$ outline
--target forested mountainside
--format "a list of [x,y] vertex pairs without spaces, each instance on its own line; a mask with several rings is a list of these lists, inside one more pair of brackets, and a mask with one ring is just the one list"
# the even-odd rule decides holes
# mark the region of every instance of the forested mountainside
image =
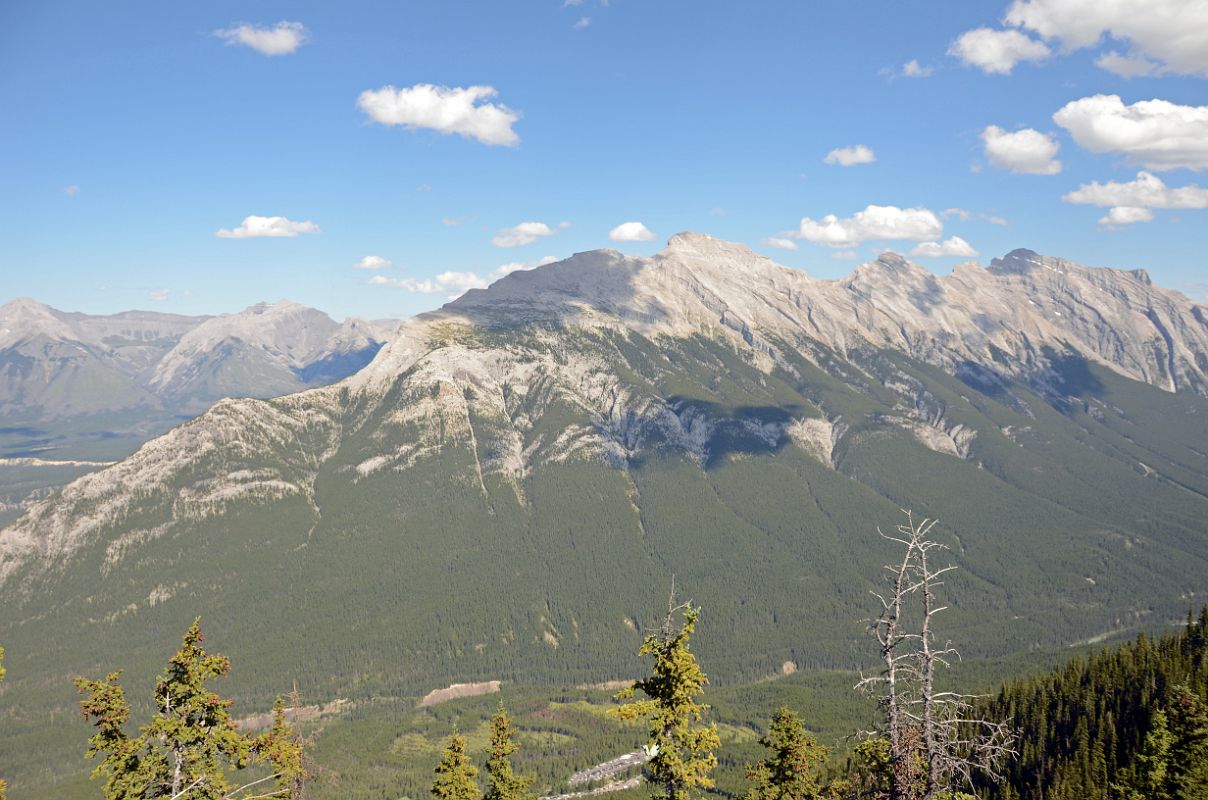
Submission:
[[420,694],[456,680],[589,683],[623,677],[671,575],[708,613],[712,633],[699,650],[717,681],[731,683],[775,674],[789,661],[801,669],[858,667],[866,661],[867,594],[887,554],[875,527],[893,523],[904,506],[938,518],[953,547],[951,632],[968,656],[998,656],[1179,621],[1191,597],[1207,592],[1208,432],[1208,323],[1201,307],[1133,272],[1089,268],[1024,251],[940,278],[889,254],[840,281],[819,281],[710,237],[686,233],[650,260],[600,250],[512,276],[407,323],[367,368],[341,383],[272,400],[230,400],[44,500],[0,532],[0,632],[16,677],[0,702],[14,723],[5,758],[63,738],[72,676],[116,663],[147,672],[161,659],[160,644],[200,612],[242,656],[233,691],[262,704],[297,680],[312,699]]

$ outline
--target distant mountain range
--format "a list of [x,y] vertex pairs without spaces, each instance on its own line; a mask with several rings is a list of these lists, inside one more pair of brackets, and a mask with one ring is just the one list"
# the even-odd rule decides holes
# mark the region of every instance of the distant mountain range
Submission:
[[[511,276],[407,322],[366,367],[340,382],[274,399],[227,399],[110,467],[85,476],[31,506],[0,532],[0,628],[12,682],[0,705],[18,723],[0,753],[16,774],[35,763],[64,763],[44,744],[59,735],[38,728],[72,702],[69,676],[119,666],[149,676],[163,660],[164,642],[199,614],[239,665],[231,685],[241,696],[264,704],[296,680],[313,703],[340,697],[415,696],[454,682],[501,680],[589,683],[635,675],[635,652],[671,581],[705,610],[694,645],[718,683],[771,675],[789,661],[801,669],[866,665],[872,653],[861,620],[874,613],[870,592],[893,551],[875,530],[895,524],[903,507],[938,518],[958,571],[947,577],[944,629],[970,656],[1020,653],[1178,621],[1208,590],[1208,310],[1135,271],[1092,268],[1023,250],[940,277],[889,253],[837,281],[815,280],[734,244],[683,233],[650,259],[599,250]],[[209,357],[234,337],[181,335],[169,357],[147,358],[142,387],[155,398],[221,385]],[[321,338],[295,334],[270,344],[284,368],[248,367],[248,374],[300,377],[288,351],[326,353]],[[249,352],[227,363],[264,365]]]
[[185,316],[139,311],[100,316],[63,312],[29,299],[17,299],[0,307],[0,419],[49,420],[133,410],[189,415],[200,412],[219,399],[233,396],[272,397],[339,380],[367,364],[390,335],[389,327],[353,318],[338,324],[322,312],[287,301],[256,304],[239,313],[217,316]]

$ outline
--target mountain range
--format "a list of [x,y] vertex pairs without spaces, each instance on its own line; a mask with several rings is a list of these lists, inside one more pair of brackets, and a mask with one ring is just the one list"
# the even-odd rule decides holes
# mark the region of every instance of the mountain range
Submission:
[[[483,680],[594,682],[633,675],[635,652],[672,580],[704,609],[698,650],[720,683],[798,669],[865,666],[873,654],[861,620],[874,613],[869,594],[894,549],[876,531],[896,524],[904,507],[937,518],[954,564],[945,630],[970,656],[1020,653],[1178,621],[1208,590],[1208,322],[1201,305],[1153,284],[1145,272],[1093,268],[1023,250],[940,277],[889,253],[836,281],[816,280],[737,245],[688,232],[648,259],[599,250],[507,277],[406,322],[365,368],[336,383],[273,399],[225,399],[114,465],[84,476],[31,507],[0,532],[0,629],[13,685],[1,700],[15,727],[0,756],[29,770],[45,760],[46,713],[70,704],[69,675],[120,666],[148,675],[162,659],[163,641],[200,613],[240,664],[233,685],[241,697],[264,702],[296,680],[311,699],[422,694],[453,682]],[[148,373],[147,387],[216,385],[163,356]],[[213,352],[214,337],[180,336],[181,353]],[[323,352],[314,340],[281,340],[278,351]]]

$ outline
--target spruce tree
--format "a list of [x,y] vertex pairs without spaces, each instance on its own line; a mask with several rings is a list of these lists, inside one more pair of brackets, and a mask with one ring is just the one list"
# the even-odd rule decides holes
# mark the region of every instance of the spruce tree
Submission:
[[[640,689],[648,698],[627,703],[613,711],[623,719],[647,719],[649,727],[647,778],[652,785],[652,796],[664,800],[685,800],[714,785],[710,772],[716,767],[717,759],[713,752],[720,744],[715,724],[702,725],[703,716],[708,707],[697,700],[708,680],[688,646],[700,611],[689,604],[675,607],[673,590],[667,617],[661,633],[648,635],[639,651],[640,655],[654,656],[652,676],[638,681],[616,695],[618,700],[631,699]],[[683,622],[677,631],[674,627],[674,614],[683,611]]]
[[1208,800],[1208,710],[1204,701],[1185,685],[1177,685],[1171,691],[1167,710],[1171,739],[1168,778],[1170,793],[1179,800]]
[[768,732],[758,742],[770,751],[769,757],[747,767],[747,778],[754,782],[742,800],[818,800],[823,797],[819,777],[828,755],[828,749],[818,744],[813,736],[807,732],[798,716],[785,706],[772,717]]
[[[3,665],[4,652],[4,648],[0,645],[0,683],[5,679],[6,671]],[[0,778],[0,800],[5,800],[6,796],[6,790],[7,786],[4,780]]]
[[[206,688],[207,681],[228,674],[231,662],[225,656],[208,654],[202,647],[203,636],[198,618],[183,637],[181,649],[171,657],[154,690],[155,714],[149,723],[141,727],[138,736],[130,737],[124,729],[130,718],[130,705],[119,682],[121,673],[113,671],[100,680],[76,678],[76,687],[85,697],[81,702],[82,712],[95,728],[85,757],[103,757],[91,777],[106,776],[105,800],[149,800],[153,798],[180,798],[184,800],[222,800],[240,795],[272,778],[278,781],[277,791],[255,793],[256,798],[290,797],[294,780],[300,774],[301,744],[285,724],[283,706],[278,703],[273,729],[257,739],[245,736],[236,729],[229,710],[232,703]],[[272,776],[232,789],[227,774],[262,761],[271,763],[277,770]]]
[[495,716],[491,719],[491,742],[487,765],[488,787],[483,800],[532,800],[535,796],[528,791],[535,779],[531,777],[516,775],[510,758],[519,750],[519,745],[512,740],[514,730],[501,701]]
[[480,800],[479,788],[476,781],[477,769],[470,763],[466,749],[466,740],[454,730],[448,740],[440,761],[435,770],[435,779],[430,793],[438,800]]

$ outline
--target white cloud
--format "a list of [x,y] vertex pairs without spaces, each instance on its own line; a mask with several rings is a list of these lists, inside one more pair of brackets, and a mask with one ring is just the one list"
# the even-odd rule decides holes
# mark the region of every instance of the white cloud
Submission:
[[581,30],[590,26],[592,22],[591,17],[583,16],[571,26],[573,30]]
[[442,217],[441,224],[445,226],[452,227],[458,226],[464,223],[464,219],[460,218]]
[[1208,106],[1187,106],[1156,99],[1125,105],[1118,95],[1094,95],[1070,102],[1053,115],[1054,121],[1067,130],[1079,145],[1093,153],[1118,153],[1126,156],[1129,161],[1157,171],[1185,168],[1195,170],[1208,168]]
[[471,289],[484,288],[488,285],[486,281],[474,272],[447,271],[427,279],[405,278],[392,278],[382,275],[374,275],[368,280],[371,285],[396,287],[412,293],[423,294],[445,294],[451,299],[457,297]]
[[1107,71],[1126,78],[1131,78],[1154,74],[1158,68],[1157,64],[1141,56],[1125,55],[1112,50],[1096,59],[1096,65]]
[[1051,175],[1059,173],[1063,167],[1055,157],[1060,146],[1054,137],[1029,128],[1011,132],[990,124],[981,134],[986,156],[992,165],[1020,173],[1040,175]]
[[68,186],[64,188],[64,194],[69,198],[73,198],[77,196],[80,190],[79,186],[74,184]]
[[1135,207],[1122,206],[1120,207],[1112,207],[1106,215],[1098,220],[1098,224],[1110,230],[1114,230],[1120,227],[1136,223],[1149,222],[1155,218],[1151,209]]
[[857,252],[852,250],[835,251],[831,257],[838,260],[856,260],[860,257]]
[[492,244],[498,247],[514,247],[532,244],[541,238],[552,236],[556,232],[548,225],[542,222],[528,221],[509,228],[501,228],[491,240]]
[[834,149],[828,153],[824,159],[824,163],[831,164],[836,164],[846,167],[861,164],[872,163],[876,161],[876,156],[872,149],[862,144]]
[[917,60],[913,59],[904,64],[900,73],[902,77],[913,78],[923,78],[931,76],[934,71],[933,67],[920,65]]
[[227,29],[215,30],[214,35],[225,40],[228,45],[245,45],[265,55],[272,56],[291,54],[309,40],[309,34],[303,25],[298,22],[281,21],[272,27],[243,24]]
[[385,258],[374,255],[366,255],[353,268],[365,270],[376,270],[392,267],[392,262]]
[[942,233],[943,227],[938,217],[929,209],[869,205],[863,210],[846,219],[839,219],[835,214],[828,215],[819,222],[807,217],[801,220],[798,237],[812,242],[834,247],[850,247],[866,241],[895,240],[927,241],[938,239]]
[[1168,187],[1159,177],[1141,170],[1133,181],[1123,182],[1110,181],[1101,185],[1098,181],[1082,185],[1078,189],[1063,196],[1063,200],[1069,203],[1093,205],[1103,207],[1114,206],[1144,208],[1177,209],[1191,209],[1208,208],[1208,190],[1196,185],[1190,185],[1176,188]]
[[979,254],[962,238],[955,235],[945,240],[921,243],[910,251],[910,255],[918,257],[949,257],[953,256],[964,257],[971,257]]
[[501,265],[491,272],[490,278],[494,280],[517,271],[528,271],[557,261],[558,259],[552,256],[546,256],[536,261],[526,262],[509,262]]
[[642,223],[637,221],[629,221],[621,224],[613,228],[609,234],[609,239],[613,241],[624,242],[651,241],[655,238],[654,234]]
[[939,214],[940,217],[946,219],[950,217],[955,217],[962,221],[967,221],[973,217],[972,213],[964,209],[955,207],[946,209]]
[[519,138],[511,127],[521,115],[505,106],[481,101],[496,96],[496,90],[489,86],[473,86],[466,88],[438,86],[430,84],[417,84],[411,87],[400,89],[390,86],[362,92],[358,99],[358,106],[375,121],[384,125],[400,125],[409,129],[426,128],[445,134],[456,134],[477,140],[485,144],[512,146],[519,143]]
[[165,287],[164,289],[154,290],[149,293],[149,299],[156,302],[161,302],[166,301],[170,298],[171,290]]
[[1128,54],[1109,53],[1097,62],[1101,67],[1125,76],[1147,73],[1138,71],[1149,63],[1152,72],[1208,76],[1208,4],[1200,0],[1014,0],[1005,17],[1006,24],[1030,30],[1048,40],[1058,40],[1066,51],[1097,46],[1104,38],[1128,44]]
[[769,237],[763,241],[766,245],[771,247],[788,250],[798,250],[799,246],[796,242],[789,238],[779,237]]
[[282,216],[274,216],[268,217],[252,215],[244,218],[239,227],[232,229],[220,229],[213,234],[219,238],[229,238],[238,239],[268,237],[294,237],[302,233],[318,233],[320,229],[316,223],[309,221],[294,221]]
[[948,54],[958,58],[967,65],[975,66],[987,73],[1007,75],[1019,63],[1025,61],[1039,61],[1048,57],[1051,51],[1044,42],[1038,41],[1017,30],[998,30],[982,27],[962,33],[949,47]]

